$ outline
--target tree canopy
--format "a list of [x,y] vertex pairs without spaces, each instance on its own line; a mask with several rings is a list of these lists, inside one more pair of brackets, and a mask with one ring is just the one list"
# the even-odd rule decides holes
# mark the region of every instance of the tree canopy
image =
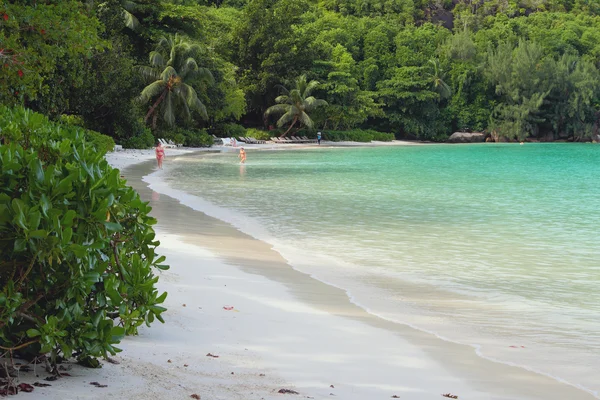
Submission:
[[[443,140],[455,130],[486,131],[508,139],[583,140],[598,132],[600,115],[600,5],[592,0],[452,0],[317,0],[169,0],[105,1],[49,0],[33,2],[19,0],[0,3],[0,100],[3,104],[24,105],[58,120],[63,115],[80,116],[83,125],[114,137],[119,142],[148,134],[148,128],[163,133],[177,129],[222,131],[233,123],[268,130],[264,112],[277,103],[279,112],[286,102],[277,102],[281,86],[291,87],[300,75],[315,83],[311,94],[328,104],[312,111],[305,127],[340,130],[375,129],[403,138]],[[285,111],[279,116],[289,123],[295,120]]]

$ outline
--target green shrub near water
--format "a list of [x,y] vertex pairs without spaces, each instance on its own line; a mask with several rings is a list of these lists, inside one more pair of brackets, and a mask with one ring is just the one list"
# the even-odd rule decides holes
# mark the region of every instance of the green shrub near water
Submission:
[[123,148],[128,149],[147,149],[155,146],[156,142],[155,138],[149,128],[145,128],[138,133],[123,140],[122,143]]
[[394,135],[390,133],[379,132],[374,130],[365,130],[355,129],[353,130],[344,131],[340,131],[326,130],[322,131],[324,140],[332,141],[336,142],[341,141],[370,142],[374,140],[379,141],[390,141],[394,140]]
[[223,137],[234,137],[239,139],[241,137],[245,137],[247,132],[246,128],[238,124],[232,123],[228,124],[224,124],[222,131]]
[[271,132],[257,129],[255,128],[247,128],[246,131],[246,137],[250,137],[259,140],[269,140],[271,136],[274,136]]
[[157,242],[152,226],[156,221],[148,215],[150,208],[104,159],[104,151],[93,142],[87,142],[84,131],[52,123],[44,116],[21,108],[0,108],[0,172],[0,346],[26,358],[48,353],[53,365],[61,358],[75,357],[86,365],[98,366],[94,357],[112,355],[121,350],[115,347],[126,334],[135,334],[140,325],[162,319],[161,314],[166,310],[161,306],[167,294],[157,292],[155,270],[168,268],[156,253]]
[[96,149],[104,154],[114,150],[115,144],[114,140],[110,136],[104,135],[94,131],[86,130],[85,133],[85,138],[86,142],[92,144]]
[[187,147],[211,147],[214,141],[212,137],[207,133],[205,129],[185,128],[174,128],[167,131],[160,131],[157,135],[158,138],[162,138],[173,141],[178,144],[182,144]]

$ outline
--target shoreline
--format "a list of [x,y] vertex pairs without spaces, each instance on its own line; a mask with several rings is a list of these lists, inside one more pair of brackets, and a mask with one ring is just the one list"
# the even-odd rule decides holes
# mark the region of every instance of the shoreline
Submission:
[[[142,328],[139,336],[126,338],[120,346],[125,351],[117,356],[120,365],[105,364],[101,371],[75,367],[72,379],[53,382],[52,388],[36,389],[36,395],[45,394],[49,398],[64,399],[145,397],[149,399],[161,399],[167,396],[186,398],[195,393],[203,399],[261,399],[282,398],[277,391],[283,388],[297,390],[303,398],[331,399],[331,394],[344,399],[390,398],[437,399],[444,393],[452,393],[462,398],[485,399],[590,399],[595,397],[582,390],[521,368],[489,361],[479,357],[471,347],[448,342],[413,328],[382,319],[353,304],[345,291],[317,280],[292,268],[282,256],[265,243],[243,233],[229,224],[183,205],[173,196],[173,190],[166,188],[163,193],[149,189],[141,179],[153,170],[153,155],[151,151],[111,153],[107,157],[112,165],[119,167],[130,183],[153,208],[152,214],[159,221],[155,228],[160,242],[159,253],[166,255],[170,270],[160,274],[159,288],[169,292],[166,303],[165,324],[155,323],[150,329]],[[107,383],[110,387],[103,389],[89,388],[86,379]],[[167,156],[190,153],[194,150],[168,150]],[[223,306],[233,306],[234,310],[224,310]],[[206,357],[209,352],[221,357]]]
[[[566,385],[593,396],[599,396],[596,392],[572,382],[550,372],[541,371],[525,364],[497,358],[494,352],[486,355],[482,350],[483,344],[471,344],[467,342],[449,338],[442,335],[433,330],[419,326],[413,324],[372,310],[367,306],[358,302],[346,285],[339,286],[324,278],[319,274],[315,275],[303,268],[295,267],[296,263],[284,258],[284,267],[290,268],[319,282],[344,292],[346,300],[376,319],[391,324],[390,330],[394,330],[398,324],[426,334],[453,345],[464,346],[483,360],[527,371],[550,379],[558,383]],[[170,187],[160,179],[160,170],[144,177],[144,181],[152,189],[175,198],[182,204],[205,214],[208,212],[210,216],[233,225],[234,229],[239,230],[256,238],[265,236],[253,231],[248,232],[244,222],[231,217],[230,213],[225,209],[220,209],[215,213],[214,207],[208,202],[195,196]],[[268,246],[275,249],[279,246],[267,239]],[[276,250],[277,254],[281,254],[281,250]],[[308,301],[304,298],[300,298],[304,302]],[[420,289],[415,287],[410,290]],[[330,313],[331,310],[324,310]]]

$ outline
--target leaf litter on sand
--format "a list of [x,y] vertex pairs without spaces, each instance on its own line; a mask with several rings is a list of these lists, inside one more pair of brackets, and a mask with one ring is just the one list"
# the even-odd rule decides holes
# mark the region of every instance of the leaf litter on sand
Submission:
[[89,384],[94,386],[100,388],[108,387],[108,385],[101,384],[97,382],[90,382]]
[[48,387],[53,385],[39,382],[35,382],[34,381],[33,386],[40,387]]
[[33,392],[34,388],[33,386],[26,383],[22,383],[18,385],[19,390],[23,391],[24,392]]
[[447,394],[442,394],[442,396],[447,398],[458,399],[458,396],[456,395],[454,395],[450,393],[445,393]]
[[214,355],[211,353],[209,353],[205,356],[215,358],[219,358],[219,357],[218,355]]
[[279,390],[278,393],[285,394],[299,394],[299,392],[292,390],[283,388]]
[[197,394],[194,394],[190,395],[190,398],[197,399],[195,400],[199,400],[202,398]]

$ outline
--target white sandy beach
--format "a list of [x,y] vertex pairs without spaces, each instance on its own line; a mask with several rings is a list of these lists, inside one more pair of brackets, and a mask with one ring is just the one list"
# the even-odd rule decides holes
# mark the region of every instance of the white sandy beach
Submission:
[[[158,221],[156,228],[161,245],[158,252],[166,256],[171,269],[160,274],[159,288],[169,293],[166,303],[165,324],[156,323],[150,328],[142,328],[139,336],[126,338],[120,346],[124,351],[114,358],[121,364],[104,363],[103,368],[96,370],[73,366],[71,376],[51,383],[51,387],[35,389],[33,393],[20,394],[23,398],[74,399],[188,399],[195,393],[202,399],[279,399],[283,398],[346,399],[387,399],[397,396],[402,399],[440,399],[442,394],[451,393],[462,399],[592,399],[596,396],[546,376],[480,358],[472,347],[450,343],[412,328],[382,320],[351,303],[344,291],[327,285],[291,268],[281,256],[264,243],[244,234],[227,224],[187,207],[168,195],[173,191],[164,185],[153,185],[151,190],[140,179],[155,169],[152,150],[110,153],[107,157],[152,206]],[[164,168],[168,168],[169,157],[189,153],[187,149],[167,149]],[[296,145],[265,145],[257,148],[288,148]],[[296,390],[298,395],[277,393],[281,389]],[[90,386],[89,381],[109,385],[104,388]]]

